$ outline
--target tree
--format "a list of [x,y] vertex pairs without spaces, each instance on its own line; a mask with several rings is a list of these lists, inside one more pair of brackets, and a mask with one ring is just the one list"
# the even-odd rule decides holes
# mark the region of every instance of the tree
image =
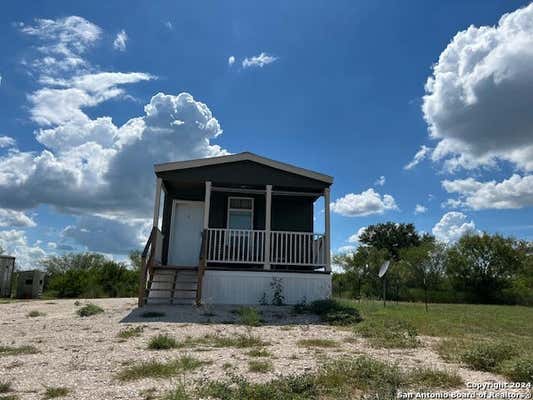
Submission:
[[412,279],[415,285],[424,289],[424,296],[426,311],[428,311],[428,291],[436,286],[443,279],[445,272],[446,249],[443,244],[432,242],[427,242],[417,246],[401,250],[401,263],[408,264],[408,273]]
[[428,235],[420,236],[417,232],[413,224],[409,223],[401,223],[387,222],[368,226],[362,233],[359,238],[359,242],[377,249],[385,249],[393,260],[398,261],[400,258],[399,253],[401,249],[417,246],[423,241],[433,241],[432,237]]
[[129,257],[130,263],[132,267],[135,271],[140,271],[142,262],[141,257],[142,252],[139,250],[133,250],[129,253]]
[[511,287],[515,279],[519,276],[520,272],[525,270],[528,262],[528,257],[523,243],[512,238],[505,238],[499,235],[492,235],[485,233],[481,235],[465,235],[454,245],[449,250],[446,265],[446,269],[454,288],[470,293],[473,301],[495,303],[505,301],[505,291]]

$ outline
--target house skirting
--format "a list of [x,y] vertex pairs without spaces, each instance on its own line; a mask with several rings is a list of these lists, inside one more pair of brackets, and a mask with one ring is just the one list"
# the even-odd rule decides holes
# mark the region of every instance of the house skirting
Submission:
[[203,279],[202,304],[242,304],[255,305],[260,304],[265,297],[269,304],[272,300],[273,290],[271,286],[273,279],[279,279],[281,284],[285,304],[295,304],[322,299],[331,298],[331,275],[322,273],[289,272],[269,271],[228,271],[206,270]]

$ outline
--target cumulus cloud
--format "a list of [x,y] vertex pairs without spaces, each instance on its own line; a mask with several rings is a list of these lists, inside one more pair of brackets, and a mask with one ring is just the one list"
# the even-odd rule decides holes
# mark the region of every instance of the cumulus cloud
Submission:
[[164,24],[165,27],[170,30],[173,30],[173,25],[171,21],[166,21]]
[[14,138],[7,136],[0,136],[0,148],[3,148],[10,147],[14,146],[16,142]]
[[259,54],[259,55],[251,57],[246,57],[242,62],[242,67],[245,68],[257,67],[261,68],[276,61],[278,58],[263,52]]
[[453,211],[444,214],[439,222],[433,227],[432,232],[435,237],[442,242],[449,243],[456,241],[466,234],[473,234],[477,232],[475,224],[472,220],[468,222],[468,218],[464,213]]
[[12,230],[6,230],[0,231],[0,245],[4,250],[6,254],[16,257],[16,263],[19,268],[24,269],[28,269],[35,268],[40,260],[46,257],[47,253],[40,247],[38,243],[34,243],[33,245],[29,244],[24,231],[14,229]]
[[228,59],[228,65],[231,66],[235,63],[236,60],[234,56],[229,56]]
[[122,52],[126,50],[126,46],[128,38],[127,34],[125,30],[121,30],[116,36],[114,41],[113,43],[113,47],[115,50],[122,51]]
[[424,206],[419,204],[416,204],[414,212],[414,214],[422,214],[427,212],[427,207]]
[[386,184],[386,180],[385,176],[380,176],[374,183],[374,185],[379,186],[384,186],[385,182]]
[[531,206],[533,206],[533,175],[522,176],[515,174],[509,178],[500,182],[493,181],[481,182],[471,178],[456,180],[444,180],[442,183],[443,188],[449,193],[457,193],[459,197],[456,199],[449,199],[446,204],[453,207],[463,207],[476,210],[489,209],[516,209]]
[[[61,212],[78,215],[77,222],[64,231],[64,236],[84,246],[89,250],[126,252],[139,246],[139,230],[149,218],[153,203],[154,178],[152,164],[163,162],[228,154],[225,150],[209,142],[223,132],[220,125],[207,105],[195,99],[188,93],[171,94],[157,93],[144,108],[144,113],[130,119],[121,125],[116,125],[110,116],[88,116],[87,109],[111,99],[120,99],[126,96],[124,85],[154,79],[150,74],[135,72],[107,72],[98,70],[82,57],[83,53],[100,35],[100,28],[78,17],[69,17],[58,21],[39,20],[34,28],[23,25],[21,30],[46,42],[38,53],[57,54],[55,41],[68,47],[68,55],[79,56],[81,68],[72,68],[68,74],[57,74],[49,68],[43,69],[30,65],[38,75],[40,87],[29,95],[30,117],[38,126],[36,139],[43,149],[36,151],[21,151],[13,147],[0,157],[0,207],[11,210],[21,211],[34,208],[42,204],[49,205]],[[98,232],[99,238],[91,239],[84,231]],[[71,36],[81,41],[76,45]],[[126,240],[127,229],[130,237]]]
[[360,237],[362,234],[366,229],[366,227],[361,227],[357,232],[349,237],[348,240],[349,243],[354,243],[358,244],[359,242]]
[[404,166],[404,170],[409,170],[413,168],[417,165],[427,157],[431,151],[431,148],[424,145],[422,145],[413,158],[408,164]]
[[[354,252],[357,248],[357,246],[349,245],[344,245],[346,246],[342,246],[337,249],[337,253],[343,254],[350,253]],[[341,269],[342,271],[342,268]]]
[[14,227],[18,228],[25,227],[33,227],[37,225],[34,220],[23,212],[14,210],[0,208],[0,227]]
[[382,214],[388,210],[397,210],[398,208],[394,199],[391,195],[387,194],[382,196],[373,189],[371,188],[358,194],[350,193],[341,198],[331,203],[331,208],[333,212],[346,216],[365,216],[375,214]]
[[508,161],[523,171],[533,171],[533,114],[530,109],[533,101],[533,28],[533,4],[510,13],[503,15],[496,26],[471,26],[466,30],[458,32],[442,53],[426,83],[422,109],[432,138],[439,141],[431,156],[434,161],[443,160],[446,169],[451,171],[461,168],[470,169],[486,166],[495,166],[498,160]]

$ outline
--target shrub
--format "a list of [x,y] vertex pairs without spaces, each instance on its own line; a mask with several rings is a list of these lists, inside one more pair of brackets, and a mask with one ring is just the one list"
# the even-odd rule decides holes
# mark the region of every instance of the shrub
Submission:
[[281,278],[272,278],[272,282],[271,280],[270,285],[272,292],[272,305],[276,306],[280,306],[284,305],[285,299],[284,295],[283,294],[283,282]]
[[49,399],[67,396],[70,392],[69,388],[63,387],[47,387],[45,391],[45,396],[44,394],[45,399]]
[[506,376],[511,380],[517,382],[529,382],[533,383],[533,358],[516,358],[503,363],[502,368],[502,373]]
[[183,356],[178,359],[165,362],[152,361],[136,363],[128,366],[118,374],[117,378],[122,381],[130,381],[147,378],[166,378],[174,376],[185,371],[190,371],[198,368],[203,365],[210,364],[210,362],[198,360],[198,359],[188,356]]
[[502,362],[510,359],[517,354],[516,349],[511,345],[501,342],[486,342],[484,343],[477,343],[472,346],[472,348],[464,352],[461,356],[461,360],[470,367],[476,370],[487,371],[495,371]]
[[391,319],[387,319],[385,320],[368,320],[361,324],[354,327],[354,332],[368,339],[372,345],[376,347],[395,348],[414,348],[418,346],[419,342],[417,338],[417,331],[415,327],[406,321]]
[[298,341],[298,345],[304,347],[320,347],[327,348],[336,347],[339,345],[336,341],[328,339],[305,339]]
[[104,312],[104,310],[100,307],[94,304],[90,303],[86,305],[77,310],[77,314],[81,317],[86,317],[98,314]]
[[157,335],[151,339],[149,343],[148,348],[152,350],[164,350],[169,349],[176,348],[180,346],[178,342],[173,338],[169,336],[165,335]]
[[183,384],[180,384],[177,386],[171,391],[165,394],[161,399],[162,400],[191,400],[192,398],[188,392]]
[[237,310],[237,311],[240,321],[242,324],[250,326],[257,326],[261,325],[261,318],[259,313],[255,308],[251,307],[242,307]]
[[445,389],[458,387],[463,384],[462,378],[456,373],[434,369],[418,368],[411,371],[408,375],[407,381],[419,388],[428,388],[426,387]]
[[298,313],[305,311],[319,315],[324,322],[333,325],[340,325],[344,326],[358,323],[362,321],[360,314],[354,306],[347,302],[329,299],[327,300],[318,300],[313,302],[307,306],[299,304],[295,307],[294,311]]
[[0,393],[6,393],[10,391],[11,391],[11,382],[8,382],[0,381]]
[[251,360],[248,362],[249,368],[249,372],[264,373],[265,373],[269,372],[273,370],[273,366],[271,362],[269,361]]
[[271,355],[272,354],[265,349],[263,349],[257,348],[259,349],[255,349],[251,350],[247,353],[246,354],[251,357],[270,357]]
[[31,318],[43,316],[46,316],[46,314],[41,312],[37,310],[31,310],[27,315],[27,317]]
[[128,339],[133,337],[137,337],[141,335],[143,331],[143,327],[141,326],[137,326],[135,327],[129,327],[122,330],[117,334],[118,337],[122,339]]

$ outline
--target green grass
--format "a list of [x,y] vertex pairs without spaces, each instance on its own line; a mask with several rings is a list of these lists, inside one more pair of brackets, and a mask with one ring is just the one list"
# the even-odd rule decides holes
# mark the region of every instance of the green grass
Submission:
[[31,310],[27,315],[28,318],[33,318],[37,317],[46,316],[46,314],[37,310]]
[[460,387],[464,383],[461,377],[455,372],[450,372],[441,370],[433,369],[418,368],[410,372],[407,379],[412,385],[420,389],[430,388],[447,389]]
[[336,341],[328,339],[302,339],[297,342],[298,345],[302,347],[312,347],[329,348],[336,347],[339,345]]
[[10,346],[0,346],[0,356],[8,356],[16,355],[35,354],[40,352],[33,346],[28,345],[25,345],[16,347]]
[[180,358],[166,362],[153,361],[133,363],[122,370],[117,376],[118,379],[122,381],[132,381],[147,378],[168,378],[184,372],[194,370],[204,365],[210,364],[210,362],[200,360],[196,358],[188,356],[182,356]]
[[69,389],[65,387],[47,387],[45,391],[44,399],[49,399],[63,397],[67,396],[70,392],[70,389]]
[[117,338],[118,337],[125,340],[134,337],[140,337],[143,331],[143,327],[141,326],[137,326],[133,327],[134,326],[123,329],[117,334]]
[[17,395],[11,394],[9,395],[0,395],[0,400],[18,400],[20,399]]
[[162,397],[159,399],[164,400],[192,400],[191,396],[187,391],[184,385],[183,384],[179,384],[171,391],[166,394]]
[[326,322],[331,325],[347,326],[359,323],[362,319],[356,305],[352,301],[337,299],[326,300],[317,300],[308,305],[298,305],[293,308],[296,313],[313,313],[319,315],[322,321]]
[[502,373],[506,376],[511,380],[515,382],[529,382],[533,383],[533,358],[520,357],[502,363],[501,367]]
[[80,308],[76,311],[79,316],[82,317],[86,317],[96,315],[104,312],[104,310],[100,307],[92,303],[90,303]]
[[270,361],[260,360],[251,360],[248,362],[249,372],[260,373],[265,373],[270,372],[273,370],[273,366],[271,362]]
[[0,393],[8,393],[10,390],[11,392],[11,382],[1,381],[0,382]]
[[253,349],[245,354],[251,357],[270,357],[271,355],[272,354],[265,349],[261,348],[255,348],[257,349]]
[[416,348],[419,344],[417,337],[417,331],[415,327],[408,322],[403,320],[390,319],[380,320],[367,319],[360,324],[354,326],[354,333],[368,339],[370,343],[373,347],[393,348]]
[[241,334],[233,336],[228,336],[208,334],[204,336],[195,338],[190,337],[178,343],[177,348],[183,348],[199,346],[208,346],[218,348],[230,347],[241,348],[261,347],[266,345],[269,343],[262,341],[259,337],[249,334]]
[[148,312],[144,312],[139,316],[142,318],[158,318],[166,316],[166,314],[162,312],[150,311],[146,311]]
[[176,339],[167,335],[160,334],[150,339],[148,346],[149,350],[163,350],[172,349],[180,347],[180,345]]
[[520,354],[517,348],[510,344],[502,342],[482,342],[478,343],[472,344],[470,348],[461,354],[461,359],[469,368],[477,370],[492,372],[497,371],[503,361],[507,361]]
[[249,326],[254,326],[252,327],[260,326],[262,322],[261,317],[259,313],[255,308],[251,307],[240,307],[237,311],[240,323]]

